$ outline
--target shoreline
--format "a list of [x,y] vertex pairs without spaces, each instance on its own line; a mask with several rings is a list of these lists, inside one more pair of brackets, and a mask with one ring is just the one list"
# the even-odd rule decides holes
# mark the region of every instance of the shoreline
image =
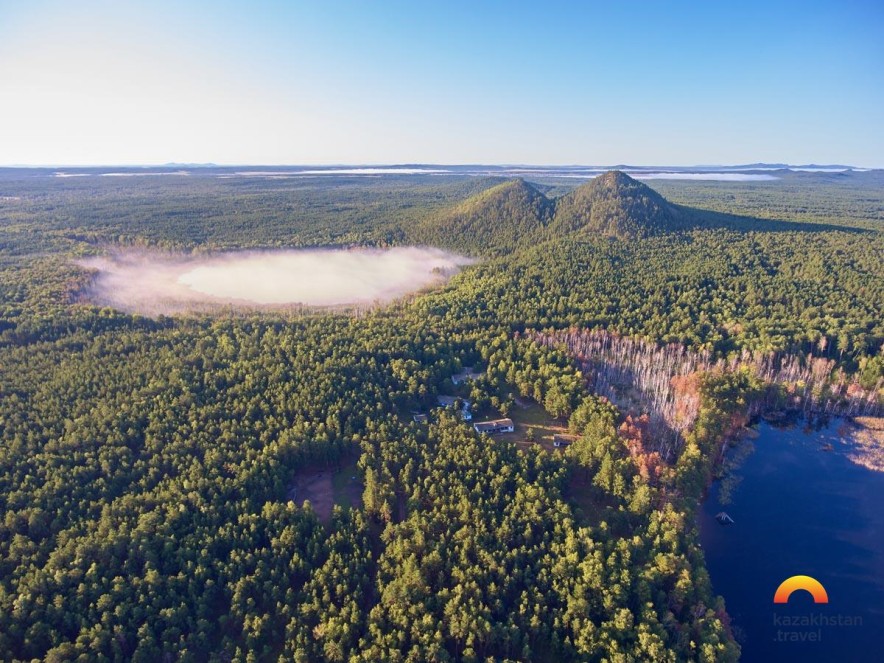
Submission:
[[861,416],[857,417],[846,418],[837,431],[839,436],[843,438],[843,442],[849,443],[852,447],[846,454],[851,461],[872,471],[879,472],[884,472],[884,417],[873,417]]

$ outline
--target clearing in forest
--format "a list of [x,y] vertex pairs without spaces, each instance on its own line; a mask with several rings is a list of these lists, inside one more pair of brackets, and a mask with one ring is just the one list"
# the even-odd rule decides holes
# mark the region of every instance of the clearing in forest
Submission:
[[521,450],[526,450],[537,443],[550,452],[553,448],[553,435],[568,433],[567,427],[562,422],[551,417],[540,404],[532,400],[520,398],[507,415],[515,424],[513,433],[503,433],[495,436],[515,442]]
[[363,483],[357,472],[356,457],[345,462],[340,468],[314,467],[304,468],[296,473],[292,480],[287,495],[288,499],[300,505],[308,500],[321,523],[327,524],[330,522],[334,505],[353,508],[360,508],[362,504]]

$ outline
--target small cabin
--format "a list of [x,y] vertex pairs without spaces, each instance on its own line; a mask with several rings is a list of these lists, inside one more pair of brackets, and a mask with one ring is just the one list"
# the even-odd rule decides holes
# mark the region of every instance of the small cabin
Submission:
[[473,425],[474,429],[479,433],[495,434],[500,433],[514,432],[514,425],[512,420],[508,418],[486,421],[482,422],[478,422]]
[[574,438],[570,436],[559,434],[553,434],[553,446],[556,448],[564,448],[570,446],[574,440]]
[[429,422],[428,415],[419,413],[413,415],[414,422],[421,424],[425,424]]

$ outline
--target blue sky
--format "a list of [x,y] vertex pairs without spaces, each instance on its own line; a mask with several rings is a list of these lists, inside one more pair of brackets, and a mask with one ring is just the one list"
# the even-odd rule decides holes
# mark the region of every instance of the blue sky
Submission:
[[764,161],[884,166],[884,2],[543,2],[217,2],[0,1],[0,163],[77,164],[208,162],[235,164],[430,163],[629,164],[682,165]]

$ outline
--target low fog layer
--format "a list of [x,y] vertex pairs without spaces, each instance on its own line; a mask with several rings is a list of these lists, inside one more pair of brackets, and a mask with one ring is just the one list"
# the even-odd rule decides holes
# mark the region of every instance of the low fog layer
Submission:
[[210,310],[217,307],[238,306],[249,308],[300,305],[327,307],[384,303],[413,291],[442,282],[471,261],[465,257],[432,248],[403,247],[384,250],[370,249],[327,249],[229,253],[205,257],[178,256],[134,251],[119,253],[107,258],[95,258],[80,262],[81,266],[96,270],[96,275],[84,295],[85,299],[96,304],[148,315]]
[[776,176],[764,174],[738,173],[698,172],[638,172],[634,173],[630,172],[629,175],[635,179],[644,180],[664,179],[681,180],[722,181],[728,182],[731,181],[739,182],[746,181],[768,181],[779,180]]

